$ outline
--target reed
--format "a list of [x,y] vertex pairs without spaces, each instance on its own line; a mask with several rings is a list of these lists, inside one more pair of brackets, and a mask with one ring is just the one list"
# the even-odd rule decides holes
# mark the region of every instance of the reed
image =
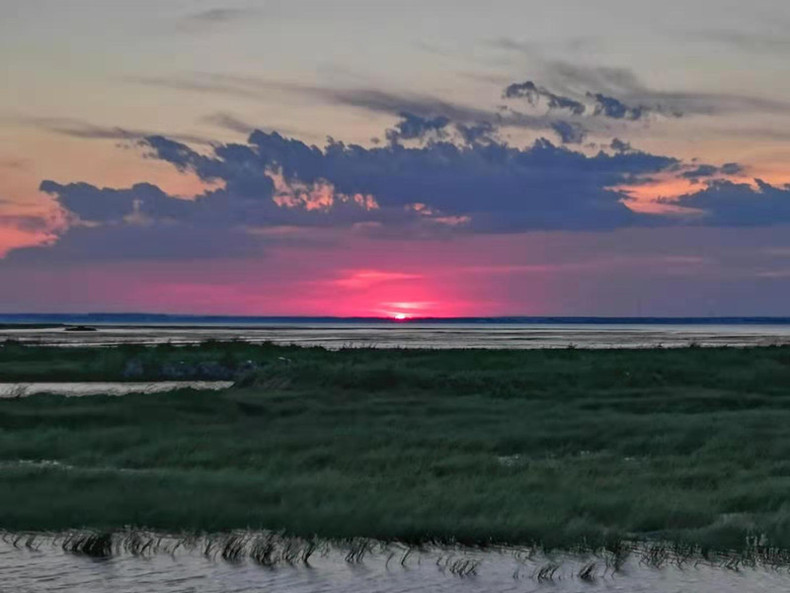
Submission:
[[[262,565],[302,564],[323,551],[317,541],[342,541],[351,562],[362,562],[376,550],[369,542],[397,542],[389,565],[412,562],[416,545],[553,550],[600,550],[599,571],[618,571],[634,552],[624,541],[656,545],[637,556],[645,566],[690,565],[709,558],[741,556],[733,569],[751,565],[787,565],[790,552],[790,508],[785,501],[790,482],[790,392],[790,348],[652,350],[607,352],[564,349],[549,351],[339,351],[214,343],[182,348],[51,349],[8,345],[0,346],[0,381],[118,378],[129,362],[153,374],[164,365],[247,366],[244,382],[222,393],[186,391],[150,396],[64,398],[46,394],[0,401],[0,528],[21,532],[90,528],[94,536],[67,544],[76,551],[107,552],[98,535],[148,527],[152,532],[225,533],[226,538],[177,543],[198,546],[212,558],[250,558]],[[126,543],[129,554],[148,555],[167,544],[140,532]],[[275,535],[252,541],[236,533],[247,528],[292,536],[287,548]]]
[[64,551],[75,554],[96,558],[109,558],[113,556],[115,550],[113,536],[112,532],[77,531],[66,534],[63,539],[61,546]]
[[510,557],[517,566],[512,578],[520,581],[523,573],[538,584],[548,584],[563,578],[574,578],[587,583],[616,575],[628,562],[652,570],[672,568],[683,570],[702,565],[732,571],[751,570],[777,570],[790,568],[790,557],[775,549],[756,547],[750,551],[712,553],[696,548],[684,548],[681,553],[672,542],[620,542],[618,557],[619,568],[614,568],[611,551],[600,548],[577,549],[571,553],[550,552],[537,547],[517,550],[499,546],[428,545],[412,546],[399,542],[361,540],[306,539],[269,531],[240,531],[220,533],[167,533],[127,528],[119,531],[73,530],[62,532],[3,532],[0,541],[21,552],[40,552],[47,547],[61,550],[65,553],[103,560],[128,556],[146,558],[158,555],[194,554],[233,565],[250,561],[269,570],[311,565],[310,558],[316,553],[329,562],[345,562],[353,567],[369,563],[383,563],[387,570],[394,568],[408,569],[409,557],[419,564],[430,558],[440,572],[459,579],[475,577],[484,570],[488,562]]

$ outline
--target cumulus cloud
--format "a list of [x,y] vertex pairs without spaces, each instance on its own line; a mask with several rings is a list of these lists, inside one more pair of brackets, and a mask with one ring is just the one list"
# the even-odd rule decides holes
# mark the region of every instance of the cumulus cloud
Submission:
[[427,137],[433,137],[439,139],[445,138],[448,135],[446,129],[450,123],[450,119],[445,116],[439,116],[426,118],[407,112],[403,112],[399,114],[401,119],[396,125],[394,129],[387,130],[386,135],[387,139],[393,143],[397,143],[401,140],[424,139]]
[[224,192],[234,195],[247,194],[272,166],[278,166],[285,178],[311,183],[326,179],[343,195],[374,195],[383,212],[389,209],[401,210],[415,203],[422,203],[446,215],[469,216],[471,229],[490,231],[565,228],[607,228],[631,223],[634,215],[621,201],[623,196],[609,189],[629,177],[662,171],[676,164],[676,159],[642,153],[588,156],[556,146],[543,139],[524,149],[498,144],[460,146],[447,142],[435,142],[418,148],[407,148],[399,144],[370,148],[334,142],[322,149],[274,133],[254,132],[246,145],[220,145],[213,159],[192,151],[187,147],[161,138],[150,139],[148,145],[155,157],[192,171],[206,180],[225,182]]
[[246,143],[214,144],[210,153],[198,152],[187,145],[159,135],[140,140],[147,158],[165,161],[180,170],[193,172],[214,187],[190,200],[174,196],[147,182],[124,188],[101,188],[88,183],[41,182],[41,190],[53,196],[68,222],[54,246],[21,252],[11,257],[112,258],[202,257],[260,253],[264,242],[262,230],[269,228],[338,228],[372,230],[378,235],[432,235],[451,232],[493,233],[561,229],[599,230],[641,224],[644,217],[629,210],[619,192],[609,189],[630,177],[654,173],[675,165],[675,159],[641,153],[587,156],[541,140],[526,148],[514,148],[490,138],[491,128],[482,125],[458,143],[438,140],[410,149],[395,141],[385,146],[370,148],[330,141],[323,149],[274,133],[254,131]]
[[[254,131],[245,143],[213,143],[210,150],[199,152],[186,144],[159,135],[137,141],[147,158],[162,161],[211,183],[211,188],[191,200],[177,197],[148,182],[125,188],[102,188],[86,183],[41,182],[41,190],[53,196],[68,224],[56,230],[55,245],[11,254],[17,258],[170,258],[260,254],[277,229],[344,229],[384,236],[433,236],[450,233],[500,233],[565,230],[599,231],[627,227],[683,224],[748,225],[790,222],[790,190],[756,181],[756,187],[723,181],[719,177],[742,171],[735,162],[717,166],[684,164],[674,158],[637,151],[621,139],[612,140],[611,151],[586,154],[540,139],[525,147],[515,147],[496,139],[496,129],[481,123],[475,130],[438,117],[426,118],[412,115],[401,119],[387,145],[366,147],[331,140],[322,148],[274,132]],[[705,188],[671,203],[696,215],[690,218],[642,213],[629,208],[630,195],[618,187],[643,183],[658,175],[675,175],[705,181]],[[582,141],[584,131],[571,125],[556,131],[566,143]],[[428,134],[430,141],[407,146],[400,140],[423,138]]]
[[746,184],[722,180],[711,181],[704,190],[681,197],[676,203],[680,206],[694,209],[700,212],[699,218],[696,222],[712,226],[766,226],[790,223],[790,185],[776,187],[756,178],[755,183],[756,187]]
[[141,183],[127,189],[98,188],[86,183],[78,183],[63,185],[47,180],[40,184],[40,190],[56,197],[59,204],[68,212],[77,214],[82,221],[89,223],[119,223],[130,217],[142,217],[154,219],[177,219],[182,217],[189,205],[188,201],[171,197],[153,184]]

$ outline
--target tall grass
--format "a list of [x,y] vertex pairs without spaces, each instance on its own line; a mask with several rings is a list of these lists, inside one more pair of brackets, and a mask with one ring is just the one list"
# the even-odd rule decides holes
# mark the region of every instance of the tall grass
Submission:
[[519,580],[526,574],[536,582],[550,582],[564,573],[560,570],[568,564],[577,566],[572,575],[582,581],[591,582],[622,572],[626,564],[654,569],[672,567],[681,569],[702,564],[736,571],[746,568],[780,569],[790,567],[790,556],[775,549],[754,545],[743,550],[717,553],[680,543],[658,542],[647,543],[623,540],[602,549],[578,543],[570,552],[561,553],[538,546],[525,547],[481,546],[471,547],[451,543],[407,544],[400,542],[384,542],[362,538],[338,539],[298,538],[280,532],[241,530],[213,533],[171,533],[129,528],[114,530],[71,530],[64,532],[0,532],[0,540],[9,547],[36,552],[46,552],[48,548],[79,556],[101,559],[126,556],[149,558],[158,555],[174,556],[181,554],[202,556],[210,560],[236,564],[249,561],[266,568],[312,566],[311,560],[329,559],[353,565],[384,561],[385,568],[399,566],[404,568],[430,561],[443,573],[461,578],[476,576],[484,563],[511,557],[517,566],[512,578]]
[[[67,530],[77,528],[111,531],[127,525],[165,531],[230,531],[244,528],[283,530],[291,537],[393,541],[415,545],[434,541],[479,546],[519,544],[568,549],[576,546],[615,549],[621,541],[666,542],[701,554],[762,549],[779,559],[790,549],[790,391],[790,348],[626,351],[339,351],[211,343],[200,347],[130,347],[102,350],[27,348],[13,345],[0,349],[0,381],[46,376],[108,378],[133,358],[154,369],[163,361],[223,361],[227,365],[254,362],[236,388],[223,393],[186,391],[154,396],[63,398],[43,395],[0,402],[0,527],[10,530]],[[648,562],[666,562],[658,549]],[[259,557],[267,558],[267,542],[260,542]]]

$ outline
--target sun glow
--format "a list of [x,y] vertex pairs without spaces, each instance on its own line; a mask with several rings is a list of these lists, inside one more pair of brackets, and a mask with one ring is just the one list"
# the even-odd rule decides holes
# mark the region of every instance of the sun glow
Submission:
[[398,321],[403,321],[407,319],[408,317],[406,314],[402,313],[393,313],[392,318]]

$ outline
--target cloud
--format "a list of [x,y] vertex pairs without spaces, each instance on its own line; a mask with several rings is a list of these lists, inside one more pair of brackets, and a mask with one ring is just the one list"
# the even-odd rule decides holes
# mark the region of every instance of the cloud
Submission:
[[9,214],[0,214],[0,227],[10,227],[31,233],[38,232],[47,232],[51,230],[53,225],[53,221],[49,217],[37,215]]
[[201,121],[232,131],[248,135],[257,128],[254,125],[250,124],[234,115],[222,112],[219,112],[203,117]]
[[683,177],[689,179],[696,180],[700,178],[707,177],[711,177],[718,173],[718,168],[712,165],[703,164],[691,170],[685,172],[680,175]]
[[580,64],[559,60],[547,59],[535,50],[533,46],[502,38],[496,45],[502,49],[528,55],[531,61],[535,62],[542,81],[555,94],[573,98],[588,93],[599,94],[616,99],[626,105],[646,107],[654,113],[670,117],[677,117],[681,115],[714,115],[734,113],[790,114],[790,102],[746,94],[684,91],[669,91],[653,89],[646,85],[634,71],[627,68]]
[[588,92],[616,98],[625,104],[645,106],[655,113],[673,117],[684,115],[700,114],[704,115],[747,112],[790,113],[790,103],[783,101],[753,96],[727,93],[685,92],[659,91],[646,86],[633,71],[624,68],[596,67],[584,67],[560,61],[553,61],[544,63],[545,76],[560,89],[575,89],[584,88]]
[[243,18],[246,18],[251,12],[250,10],[235,8],[215,8],[196,13],[187,17],[190,21],[209,22],[226,22]]
[[700,216],[696,222],[711,226],[767,226],[790,223],[790,186],[776,187],[756,178],[756,187],[746,184],[722,180],[711,181],[704,190],[683,196],[674,203],[680,206],[699,210]]
[[676,164],[675,159],[639,153],[612,156],[601,153],[592,157],[557,147],[543,139],[524,149],[494,144],[461,147],[448,142],[437,142],[418,148],[406,148],[397,144],[375,149],[332,142],[324,150],[275,134],[256,132],[250,136],[248,145],[224,145],[216,148],[218,158],[205,157],[162,139],[152,139],[150,145],[156,157],[193,171],[206,180],[223,180],[228,191],[238,193],[239,172],[263,171],[272,166],[280,167],[285,178],[311,183],[324,179],[332,183],[344,195],[372,194],[383,208],[401,209],[415,203],[422,203],[445,215],[470,216],[473,228],[504,229],[605,227],[627,223],[633,214],[621,202],[622,195],[607,189],[631,176],[658,172]]
[[[213,257],[223,255],[258,254],[274,235],[261,231],[277,228],[339,228],[385,236],[438,236],[449,233],[495,233],[561,229],[597,230],[644,224],[648,218],[631,211],[623,202],[624,196],[611,188],[629,178],[661,171],[676,165],[675,159],[639,153],[587,156],[541,140],[523,149],[480,138],[490,129],[476,130],[475,141],[461,144],[438,140],[410,149],[395,141],[383,147],[368,148],[331,141],[323,149],[273,133],[255,131],[244,144],[214,144],[210,153],[199,153],[185,144],[158,135],[139,141],[148,158],[168,162],[181,171],[191,171],[216,186],[192,199],[178,198],[149,183],[140,183],[127,188],[100,188],[84,182],[63,184],[48,180],[41,183],[41,190],[52,195],[69,223],[54,246],[12,255],[27,258],[51,256],[72,259]],[[400,133],[409,137],[426,128],[443,130],[450,123],[419,121],[414,131],[402,126]]]
[[760,53],[767,53],[776,55],[777,52],[783,52],[790,51],[790,39],[785,35],[777,35],[768,33],[748,32],[729,30],[720,30],[718,31],[701,31],[694,34],[695,39],[701,38],[733,47],[739,50]]
[[455,124],[455,128],[465,144],[472,144],[482,143],[484,144],[497,142],[497,131],[495,126],[489,122],[484,122],[469,125],[458,123]]
[[236,22],[243,22],[258,13],[254,9],[244,8],[219,7],[190,14],[182,18],[178,25],[178,29],[185,32],[201,32],[211,28],[225,25]]
[[121,223],[134,217],[139,219],[176,220],[183,218],[191,203],[186,200],[169,196],[154,184],[141,183],[127,189],[98,188],[86,183],[78,183],[63,185],[45,179],[40,186],[41,191],[55,196],[59,204],[68,212],[78,215],[81,220],[87,223]]
[[594,115],[598,115],[602,114],[609,118],[618,119],[639,120],[651,112],[650,108],[643,106],[628,106],[616,98],[607,96],[600,93],[588,93],[588,95],[595,100]]
[[[80,119],[72,118],[48,117],[33,117],[21,116],[10,118],[15,122],[33,126],[58,134],[74,138],[87,139],[133,141],[143,139],[154,134],[152,130],[136,130],[119,127],[97,125]],[[210,144],[211,141],[203,137],[187,134],[176,134],[168,134],[168,136],[177,140],[194,144]]]
[[[587,112],[588,106],[580,100],[555,93],[530,81],[522,83],[513,83],[505,88],[502,95],[504,99],[521,98],[526,98],[531,105],[536,106],[543,100],[547,103],[549,110],[568,110],[572,115],[581,116]],[[667,116],[671,112],[660,104],[653,107],[642,105],[631,106],[616,98],[599,92],[585,91],[583,98],[592,100],[592,116],[602,116],[613,119],[629,120],[633,121],[643,119],[649,114],[654,113]],[[623,81],[628,81],[633,85],[636,81],[622,72],[612,72],[606,71],[602,76]],[[681,112],[675,112],[670,115],[679,117]]]
[[325,87],[301,83],[263,79],[254,77],[206,73],[199,73],[179,78],[135,77],[127,79],[133,82],[178,90],[204,93],[208,92],[256,100],[269,99],[272,93],[276,92],[303,96],[324,103],[355,107],[372,112],[396,115],[405,112],[424,117],[433,116],[440,113],[456,121],[474,121],[487,120],[492,117],[492,112],[420,93],[402,93],[367,87],[346,88]]
[[452,121],[446,116],[424,117],[405,112],[400,114],[400,119],[393,129],[386,130],[385,135],[390,144],[398,144],[405,140],[413,140],[419,143],[442,141],[459,141],[463,144],[471,145],[476,144],[488,144],[497,142],[498,126],[488,122],[466,124]]
[[629,152],[633,150],[631,144],[618,138],[614,138],[610,144],[610,148],[616,152],[621,153]]
[[559,121],[552,124],[552,128],[559,136],[563,144],[580,144],[584,139],[586,135],[586,131],[584,127],[577,123],[572,123],[563,121]]
[[537,105],[541,99],[546,100],[549,109],[566,109],[575,115],[580,115],[585,112],[586,106],[582,103],[571,98],[555,94],[543,87],[538,87],[533,81],[527,81],[523,83],[514,83],[505,88],[503,94],[503,98],[526,98],[530,104]]
[[555,118],[550,115],[535,115],[523,113],[510,109],[503,110],[487,109],[471,106],[422,93],[404,93],[364,87],[350,88],[324,87],[299,83],[265,80],[252,77],[212,74],[196,74],[190,77],[174,78],[139,77],[127,79],[137,83],[188,92],[214,93],[256,101],[270,100],[274,92],[300,96],[319,103],[349,107],[372,113],[400,116],[405,113],[424,119],[449,118],[455,125],[476,126],[512,127],[540,131],[550,130]]
[[744,172],[744,168],[740,164],[736,163],[726,163],[720,167],[720,172],[727,175],[735,175],[740,174]]
[[[260,255],[266,246],[301,229],[337,229],[383,237],[434,237],[461,233],[494,234],[536,231],[599,231],[629,227],[687,224],[730,226],[790,223],[790,190],[756,181],[754,187],[719,179],[743,171],[738,164],[686,164],[674,158],[642,152],[615,138],[609,152],[586,154],[540,139],[525,147],[514,147],[497,138],[495,126],[485,123],[472,126],[441,118],[404,113],[389,135],[390,143],[370,148],[331,140],[322,148],[272,132],[255,130],[244,143],[212,143],[210,149],[198,151],[186,144],[160,135],[134,141],[146,158],[166,162],[182,172],[192,172],[212,186],[190,200],[171,195],[155,185],[142,182],[126,188],[101,188],[85,182],[61,183],[45,179],[40,189],[53,197],[66,223],[54,231],[58,237],[52,246],[11,253],[12,258],[96,259],[127,258],[170,258]],[[705,183],[702,190],[665,203],[675,209],[675,215],[634,211],[627,190],[661,176],[683,177]],[[581,143],[585,132],[575,121],[554,128],[565,143]],[[676,212],[691,212],[692,216],[679,216]]]
[[703,164],[682,173],[681,176],[691,180],[697,181],[703,178],[709,178],[718,175],[736,175],[744,173],[744,169],[739,163],[726,163],[720,167],[707,164]]
[[422,140],[428,137],[433,137],[438,139],[442,139],[446,137],[447,133],[446,129],[450,123],[450,119],[444,116],[439,116],[428,118],[423,117],[407,112],[403,112],[399,114],[401,119],[396,125],[394,129],[387,130],[386,137],[391,143],[397,143],[401,140],[408,140],[417,139]]
[[[419,92],[406,93],[366,87],[341,88],[267,79],[250,76],[203,73],[171,78],[144,77],[128,78],[132,82],[188,92],[214,93],[256,101],[270,101],[274,93],[296,95],[321,104],[344,106],[369,112],[399,116],[405,113],[424,119],[447,118],[457,125],[469,126],[488,125],[500,128],[512,127],[542,132],[556,129],[557,119],[552,112],[565,110],[571,117],[584,117],[588,134],[612,134],[606,120],[616,119],[623,123],[646,119],[648,115],[676,118],[685,115],[713,115],[749,112],[779,114],[790,114],[790,102],[747,95],[720,93],[659,91],[646,86],[630,69],[599,66],[584,66],[561,61],[541,59],[539,65],[546,86],[541,86],[530,80],[508,85],[502,93],[505,99],[525,98],[533,107],[544,101],[549,108],[548,113],[538,114],[521,112],[511,108],[487,109]],[[224,121],[228,128],[240,131],[249,127],[231,118]]]

